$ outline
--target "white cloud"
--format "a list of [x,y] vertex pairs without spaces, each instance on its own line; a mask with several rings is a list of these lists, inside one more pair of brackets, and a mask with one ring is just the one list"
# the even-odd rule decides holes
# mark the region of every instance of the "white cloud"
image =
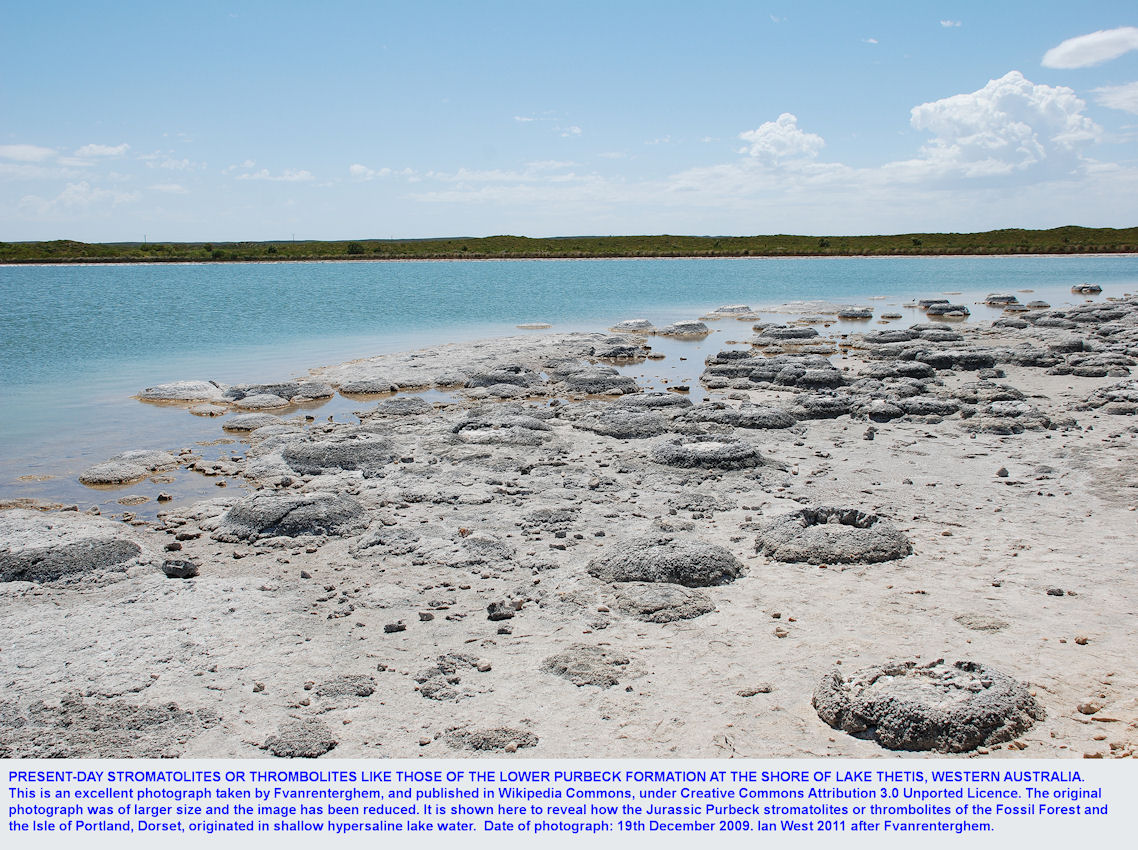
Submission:
[[56,198],[47,199],[34,195],[23,196],[20,201],[20,208],[25,213],[40,217],[56,216],[62,214],[87,213],[138,201],[141,196],[136,192],[125,192],[93,186],[86,180],[76,183],[68,183]]
[[387,167],[374,169],[358,163],[350,165],[348,170],[351,178],[356,181],[367,181],[389,177],[404,178],[413,182],[418,179],[417,173],[412,168],[394,169]]
[[824,140],[818,135],[802,131],[797,125],[797,117],[790,113],[782,113],[776,121],[764,123],[757,129],[740,133],[738,137],[749,144],[738,152],[747,154],[763,164],[772,166],[796,160],[806,160],[814,158],[825,145]]
[[870,38],[862,39],[863,43],[872,45],[876,45],[879,43],[878,39],[872,37],[868,37]]
[[563,137],[567,137],[578,136],[582,134],[582,129],[578,126],[575,125],[564,128],[558,128],[561,130],[560,135]]
[[239,164],[231,164],[222,170],[222,174],[228,174],[240,169],[252,169],[256,164],[252,159],[247,159]]
[[110,146],[98,144],[87,144],[75,151],[75,156],[80,157],[111,157],[124,155],[130,147],[126,142],[116,146]]
[[1046,52],[1042,60],[1042,65],[1049,68],[1062,69],[1084,68],[1098,65],[1118,57],[1132,50],[1138,50],[1138,27],[1127,26],[1109,30],[1104,30],[1068,39]]
[[0,145],[0,158],[24,162],[41,162],[53,158],[56,154],[55,149],[29,144],[15,144],[13,145]]
[[201,168],[205,167],[204,163],[197,163],[192,161],[187,158],[176,159],[168,157],[159,162],[155,157],[144,157],[147,167],[181,171]]
[[958,20],[940,20],[941,27],[946,28],[957,28],[962,26],[962,22]]
[[1131,213],[1138,184],[1138,169],[1112,163],[1097,163],[1082,156],[1102,132],[1084,113],[1085,105],[1069,88],[1036,85],[1014,71],[976,91],[920,105],[912,109],[912,126],[929,134],[927,143],[910,159],[859,168],[819,159],[825,140],[800,128],[794,115],[787,113],[739,136],[746,143],[737,159],[647,179],[630,179],[575,171],[566,163],[530,163],[523,168],[483,171],[430,172],[422,176],[429,187],[407,198],[426,203],[468,206],[494,216],[516,215],[518,221],[543,222],[553,230],[580,227],[579,221],[641,222],[639,228],[695,232],[904,232],[908,230],[976,230],[1012,226],[1052,227],[1069,220],[1106,225]]
[[1070,170],[1078,164],[1078,150],[1101,136],[1101,129],[1081,112],[1086,104],[1069,88],[1033,84],[1016,70],[990,82],[980,90],[919,105],[911,110],[911,124],[916,129],[929,132],[934,136],[922,150],[922,162],[937,171],[972,176],[1007,174],[1047,163],[1053,169]]
[[306,182],[314,180],[314,175],[310,172],[306,170],[297,170],[287,169],[279,175],[273,175],[266,169],[261,169],[260,171],[238,175],[236,179],[241,180],[250,180],[280,182]]
[[532,122],[536,119],[532,117],[520,116],[514,116],[515,122],[526,123]]
[[148,186],[150,190],[171,194],[188,194],[188,189],[181,185],[174,183],[165,183]]
[[1121,85],[1102,87],[1094,89],[1096,103],[1110,108],[1138,114],[1138,81]]
[[352,178],[359,180],[372,180],[377,178],[386,177],[392,173],[390,168],[383,168],[376,170],[357,163],[349,166],[349,173]]

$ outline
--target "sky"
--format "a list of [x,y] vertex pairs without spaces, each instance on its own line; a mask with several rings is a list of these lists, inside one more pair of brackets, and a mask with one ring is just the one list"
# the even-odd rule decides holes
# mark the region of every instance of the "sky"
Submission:
[[931,2],[718,1],[436,2],[212,2],[36,2],[6,4],[0,35],[0,241],[75,239],[85,241],[203,241],[647,234],[729,235],[791,233],[836,235],[1138,224],[1138,6],[1133,1]]

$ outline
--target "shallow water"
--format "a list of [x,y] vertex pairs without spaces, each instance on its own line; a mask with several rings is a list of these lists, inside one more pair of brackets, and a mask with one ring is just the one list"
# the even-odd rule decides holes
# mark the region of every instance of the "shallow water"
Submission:
[[[1019,292],[1021,302],[1041,298],[1056,307],[1085,300],[1070,293],[1070,285],[1091,280],[1103,286],[1103,298],[1138,290],[1138,256],[1041,257],[874,258],[341,263],[0,267],[0,498],[38,498],[122,511],[116,500],[129,493],[150,496],[152,501],[133,509],[143,516],[155,511],[154,495],[165,489],[181,501],[218,493],[213,480],[179,471],[172,482],[146,482],[110,491],[85,489],[74,479],[83,468],[126,449],[191,446],[223,437],[219,420],[193,417],[181,409],[141,404],[130,397],[143,387],[172,380],[205,378],[228,382],[284,379],[305,373],[308,368],[376,354],[498,335],[604,329],[626,318],[648,318],[658,325],[699,316],[724,303],[747,303],[756,308],[809,299],[861,304],[904,314],[901,327],[924,317],[901,304],[954,291],[979,320],[1000,314],[974,303],[990,292]],[[732,339],[747,340],[751,323],[724,319],[705,342],[652,339],[651,344],[666,357],[622,369],[652,388],[687,383],[698,401],[702,360]],[[339,397],[302,412],[348,422],[364,402]],[[199,447],[208,458],[245,448],[239,443]],[[841,321],[830,332],[861,332],[876,324]],[[550,331],[518,331],[517,323],[552,322]]]

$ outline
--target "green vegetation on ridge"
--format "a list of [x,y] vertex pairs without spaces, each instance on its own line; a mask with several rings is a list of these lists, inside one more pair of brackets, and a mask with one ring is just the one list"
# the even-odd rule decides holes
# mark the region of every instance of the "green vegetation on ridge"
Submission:
[[1138,252],[1138,228],[1115,229],[1069,226],[1046,230],[1007,229],[980,233],[931,233],[865,236],[808,236],[782,235],[725,237],[655,235],[635,236],[534,238],[504,235],[480,238],[452,238],[392,240],[159,243],[85,243],[68,240],[41,242],[0,242],[0,263],[260,261],[459,259],[710,257],[895,256],[911,255],[1113,253]]

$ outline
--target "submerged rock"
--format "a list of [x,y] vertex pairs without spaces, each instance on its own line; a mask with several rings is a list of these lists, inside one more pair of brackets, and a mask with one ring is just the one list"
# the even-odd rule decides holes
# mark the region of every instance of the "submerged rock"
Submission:
[[853,674],[847,679],[836,668],[824,677],[814,695],[813,704],[822,720],[832,727],[873,741],[890,750],[961,752],[1014,739],[1044,717],[1044,711],[1024,685],[999,672],[970,661],[958,661],[949,666],[942,659],[923,665],[913,661],[871,667]]
[[756,539],[756,550],[778,561],[835,564],[872,563],[898,559],[911,554],[912,548],[906,536],[889,521],[854,508],[836,507],[805,508],[805,509],[765,522]]
[[234,416],[222,422],[222,429],[231,432],[249,432],[263,427],[282,424],[283,420],[280,417],[265,413],[249,413]]
[[732,553],[723,547],[696,539],[679,539],[672,535],[650,534],[616,544],[588,564],[587,571],[596,578],[608,582],[640,582],[673,584],[688,587],[706,587],[730,583],[744,573],[745,567]]

